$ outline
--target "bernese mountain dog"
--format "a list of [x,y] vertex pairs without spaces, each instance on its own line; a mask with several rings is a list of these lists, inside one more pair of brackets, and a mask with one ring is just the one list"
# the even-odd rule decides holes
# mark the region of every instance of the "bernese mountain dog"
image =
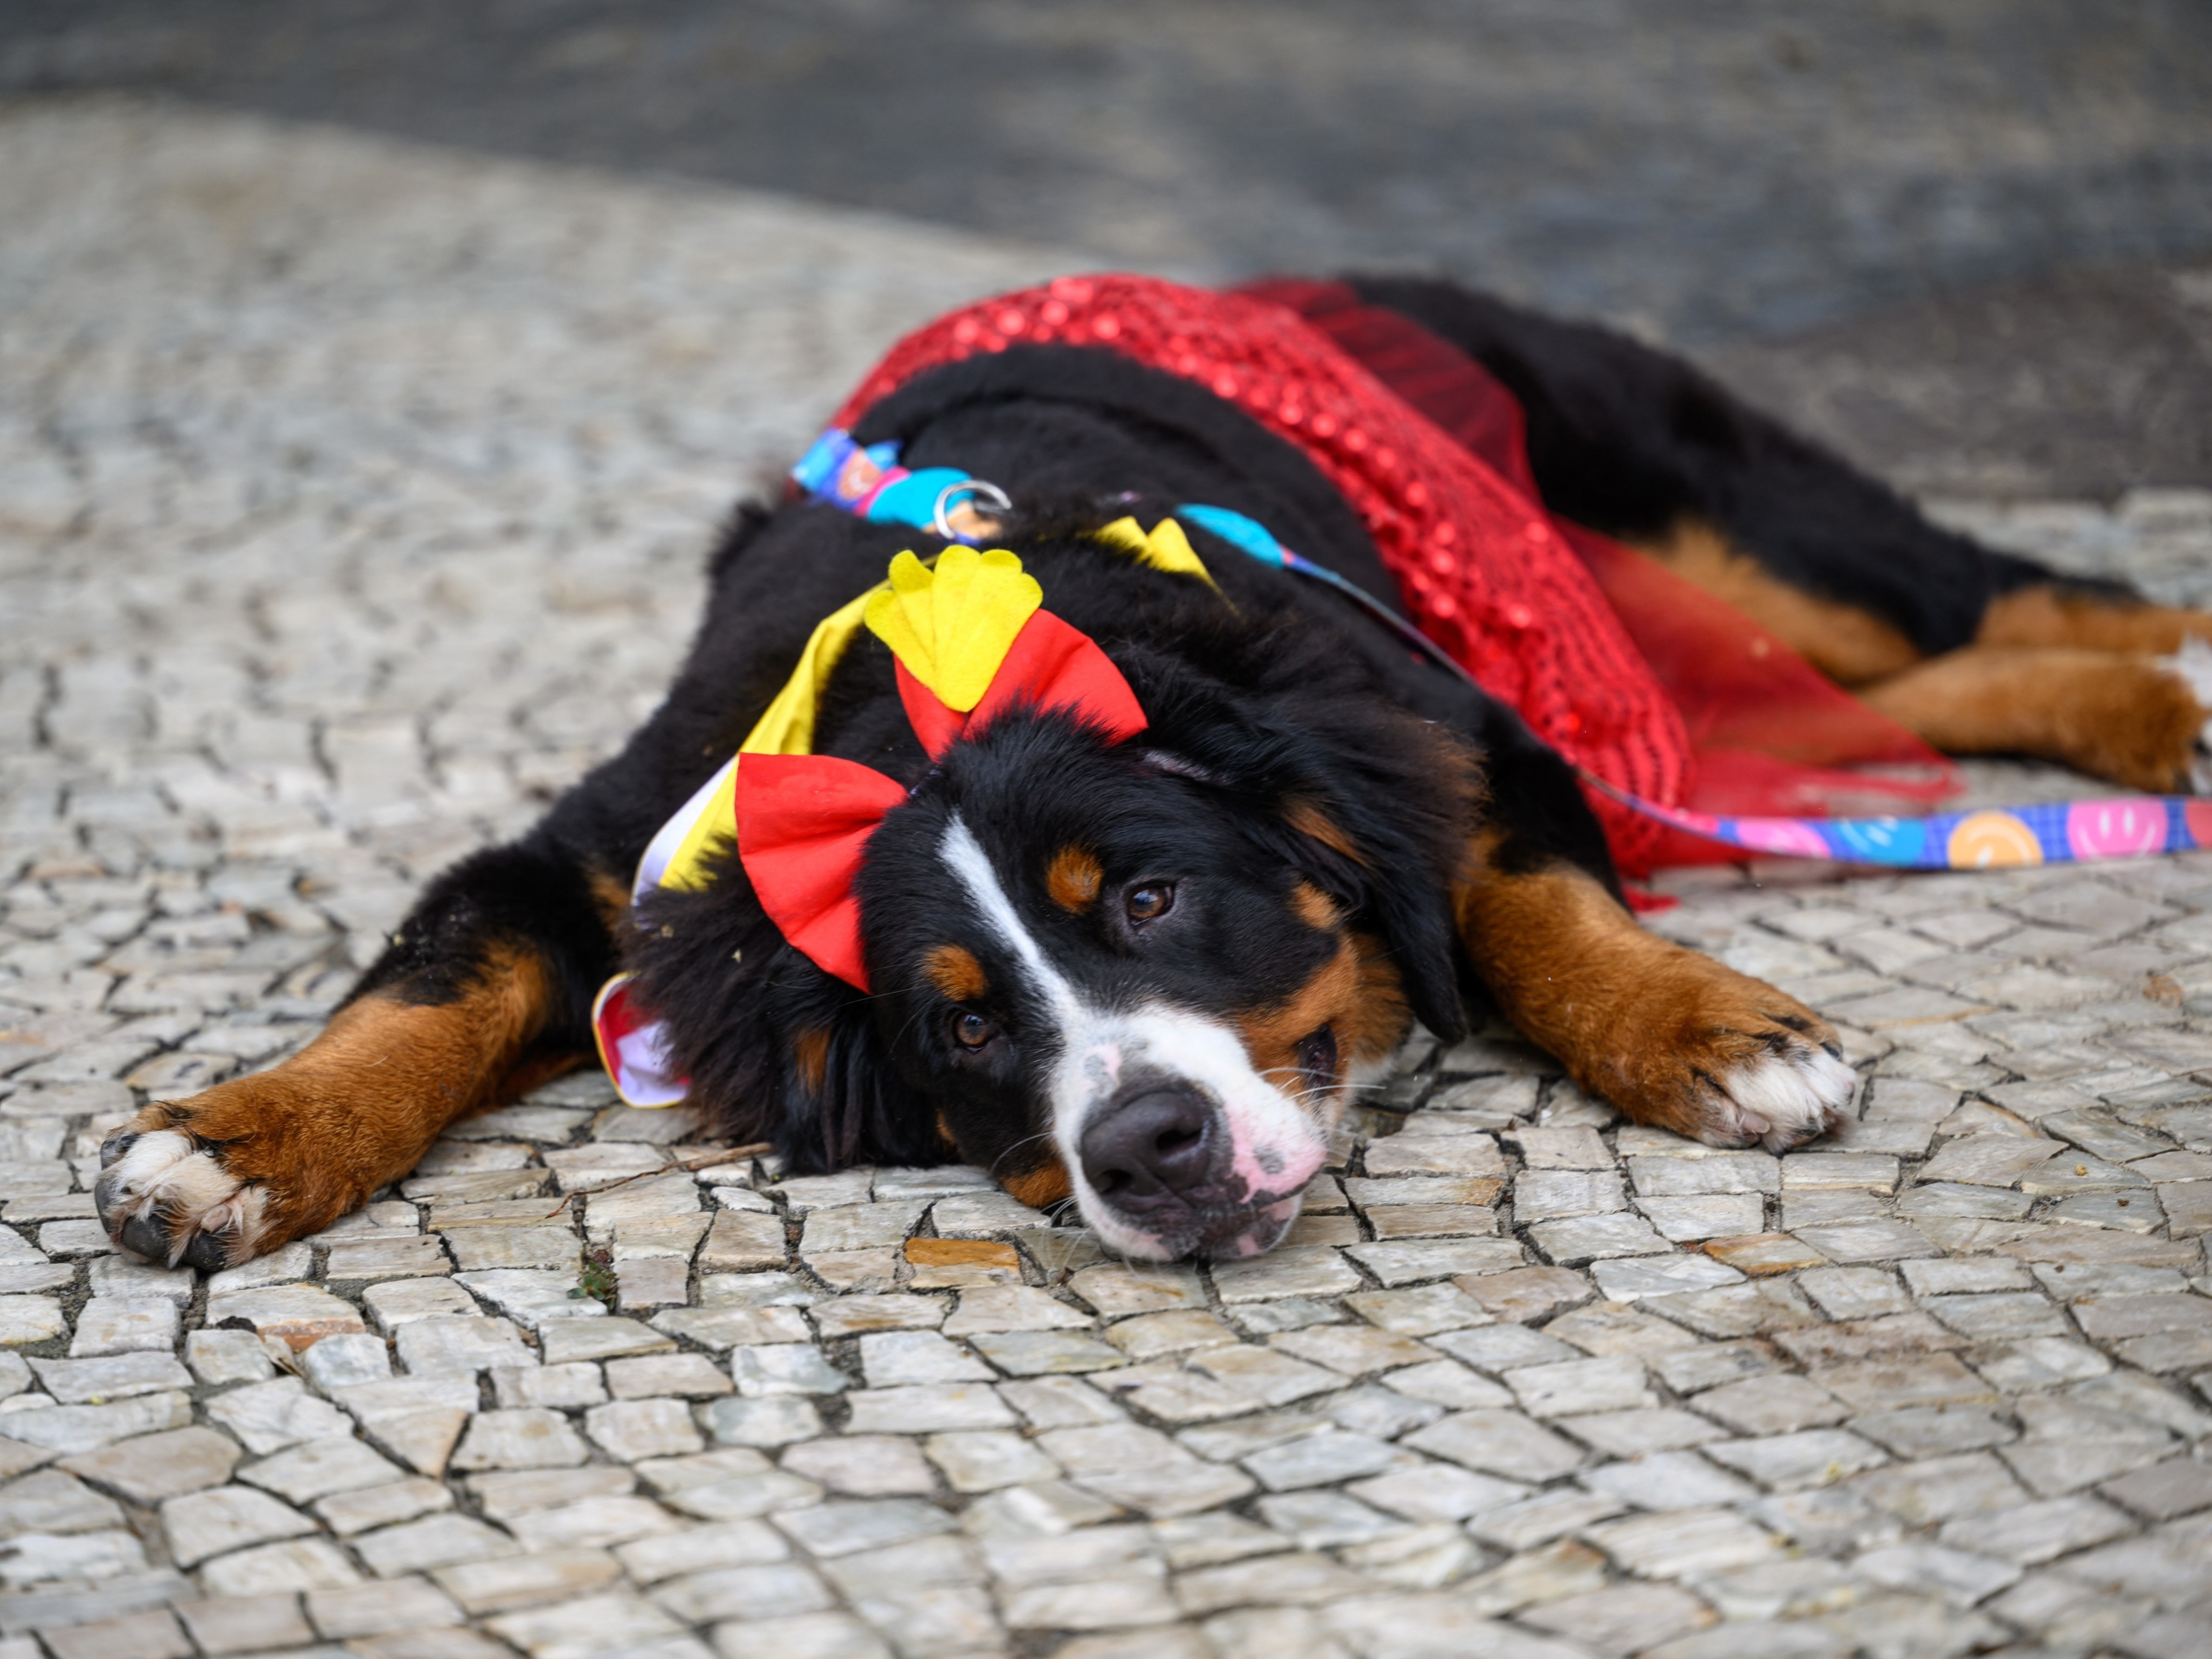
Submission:
[[[814,750],[866,763],[906,792],[868,839],[855,884],[866,994],[782,938],[726,842],[713,881],[632,902],[632,874],[654,835],[726,762],[788,679],[817,623],[880,580],[894,555],[945,544],[812,501],[741,507],[711,557],[707,613],[667,699],[622,752],[581,780],[520,842],[475,854],[435,881],[319,1037],[276,1067],[146,1109],[104,1147],[97,1209],[118,1243],[146,1255],[219,1269],[323,1228],[411,1169],[446,1125],[588,1059],[595,993],[625,969],[714,1133],[773,1146],[788,1172],[961,1161],[982,1167],[1026,1204],[1073,1206],[1104,1242],[1134,1258],[1249,1255],[1282,1237],[1353,1092],[1382,1076],[1416,1023],[1444,1041],[1500,1014],[1627,1116],[1720,1146],[1794,1146],[1838,1124],[1856,1082],[1828,1024],[1790,996],[1644,930],[1633,918],[1575,772],[1497,699],[1422,660],[1370,609],[1190,531],[1210,581],[1139,565],[1097,534],[1107,520],[1177,502],[1218,502],[1374,596],[1395,592],[1359,519],[1304,453],[1207,388],[1100,348],[1024,345],[922,373],[866,412],[854,435],[994,481],[1011,500],[989,530],[1042,584],[1051,611],[1103,649],[1143,708],[1146,729],[1122,741],[1064,709],[1018,706],[932,757],[903,709],[891,652],[863,634],[835,665],[815,708]],[[2212,623],[1978,546],[1735,399],[1686,365],[1599,328],[1557,322],[1440,282],[1375,280],[1352,289],[1481,365],[1520,401],[1534,482],[1553,512],[1620,539],[1751,616],[1835,680],[1943,750],[2040,755],[2141,789],[2191,787],[2207,711],[2162,657]]]

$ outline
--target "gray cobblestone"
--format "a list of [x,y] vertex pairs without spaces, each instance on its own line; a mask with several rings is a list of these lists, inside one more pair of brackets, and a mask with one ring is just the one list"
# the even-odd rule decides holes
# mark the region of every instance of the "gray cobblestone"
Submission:
[[[732,495],[788,453],[884,341],[948,301],[1054,269],[1055,257],[750,198],[610,182],[177,111],[88,106],[0,123],[10,330],[0,334],[0,1611],[64,1659],[184,1653],[177,1625],[130,1622],[171,1595],[210,1659],[345,1641],[364,1659],[490,1659],[486,1632],[528,1654],[881,1656],[1036,1650],[1080,1656],[1650,1653],[1656,1659],[2038,1650],[2160,1659],[2200,1649],[2211,1389],[2212,865],[2201,858],[1919,879],[1694,872],[1656,925],[1814,1000],[1871,1080],[1863,1119],[1781,1159],[1622,1126],[1526,1046],[1491,1036],[1408,1051],[1419,1073],[1325,1180],[1286,1248],[1212,1268],[1124,1267],[963,1169],[776,1178],[765,1164],[667,1170],[696,1120],[623,1109],[585,1075],[455,1127],[397,1194],[297,1245],[208,1281],[110,1249],[84,1192],[101,1135],[139,1103],[266,1063],[302,1042],[428,874],[529,818],[651,706],[696,597],[696,553]],[[2212,499],[2048,514],[1972,507],[2015,537],[2094,520],[2113,568],[2198,582],[2175,547],[2212,548]],[[915,1230],[1000,1243],[988,1262],[908,1263]],[[587,1245],[615,1261],[622,1311],[571,1293]],[[1971,768],[1978,792],[2073,787],[2021,768]]]

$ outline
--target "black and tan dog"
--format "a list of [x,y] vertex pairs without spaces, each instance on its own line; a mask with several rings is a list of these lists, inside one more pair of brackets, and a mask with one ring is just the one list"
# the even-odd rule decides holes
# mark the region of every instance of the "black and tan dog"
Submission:
[[[281,1066],[148,1109],[105,1148],[99,1212],[125,1246],[215,1268],[322,1228],[411,1167],[447,1124],[586,1059],[594,991],[627,965],[719,1132],[775,1142],[793,1170],[965,1159],[1035,1205],[1072,1196],[1102,1237],[1137,1256],[1251,1253],[1281,1237],[1350,1090],[1379,1074],[1415,1019],[1445,1038],[1493,1007],[1627,1115],[1720,1145],[1794,1146],[1836,1124],[1855,1087],[1827,1026],[1790,996],[1643,931],[1623,906],[1604,842],[1569,768],[1498,703],[1411,656],[1391,630],[1339,595],[1194,537],[1221,591],[1133,563],[1093,534],[1108,519],[1195,500],[1239,511],[1374,594],[1393,591],[1360,522],[1303,454],[1206,390],[1102,350],[1047,345],[975,359],[922,375],[866,413],[859,436],[902,441],[908,465],[952,465],[1004,486],[1014,502],[994,536],[1042,580],[1051,610],[1097,641],[1136,692],[1150,729],[1122,744],[1063,714],[1011,714],[931,763],[902,712],[890,653],[865,637],[840,661],[818,713],[816,744],[910,787],[868,844],[858,888],[869,996],[786,945],[732,856],[710,885],[629,906],[629,877],[653,832],[726,760],[791,672],[811,629],[927,538],[814,504],[743,510],[713,557],[707,616],[670,697],[621,755],[581,781],[524,840],[474,855],[435,882],[323,1034]],[[1521,399],[1536,482],[1553,510],[1627,541],[1749,614],[1839,682],[1944,750],[2041,755],[2142,789],[2190,787],[2207,711],[2163,656],[2212,621],[2075,582],[1951,534],[1679,364],[1602,331],[1553,323],[1443,284],[1374,281],[1358,289],[1480,362]]]

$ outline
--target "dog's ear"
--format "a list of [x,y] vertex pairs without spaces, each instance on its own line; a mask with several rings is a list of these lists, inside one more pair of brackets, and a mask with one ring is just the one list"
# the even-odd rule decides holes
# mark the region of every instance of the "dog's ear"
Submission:
[[1378,937],[1399,971],[1407,1003],[1421,1023],[1443,1040],[1464,1036],[1460,946],[1449,895],[1466,860],[1482,789],[1474,753],[1442,729],[1375,700],[1218,695],[1187,685],[1157,687],[1146,699],[1155,720],[1140,761],[1150,769],[1221,789],[1237,807],[1249,836],[1306,875],[1361,929]]
[[637,999],[665,1023],[672,1059],[714,1131],[743,1140],[770,1140],[793,1173],[826,1173],[859,1163],[927,1164],[942,1156],[933,1115],[890,1063],[864,993],[822,969],[787,943],[758,903],[737,859],[726,855],[713,863],[713,878],[701,890],[653,893],[637,907],[626,955],[637,978]]
[[1262,838],[1271,842],[1361,928],[1379,938],[1399,973],[1407,1003],[1424,1026],[1448,1043],[1465,1035],[1466,1018],[1461,997],[1460,945],[1449,894],[1461,846],[1439,846],[1419,833],[1421,808],[1403,797],[1371,797],[1342,788],[1324,771],[1313,777],[1310,787],[1279,793]]

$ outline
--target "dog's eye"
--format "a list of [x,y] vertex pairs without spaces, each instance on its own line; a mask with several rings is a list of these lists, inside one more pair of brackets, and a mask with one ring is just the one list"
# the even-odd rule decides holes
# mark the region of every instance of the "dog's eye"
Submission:
[[1126,915],[1132,924],[1139,926],[1157,920],[1169,913],[1174,905],[1176,889],[1172,884],[1148,884],[1132,890],[1126,897],[1125,905]]
[[972,1050],[985,1047],[997,1034],[997,1028],[990,1020],[971,1011],[963,1010],[954,1016],[951,1024],[952,1036],[962,1047]]

